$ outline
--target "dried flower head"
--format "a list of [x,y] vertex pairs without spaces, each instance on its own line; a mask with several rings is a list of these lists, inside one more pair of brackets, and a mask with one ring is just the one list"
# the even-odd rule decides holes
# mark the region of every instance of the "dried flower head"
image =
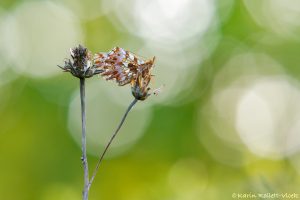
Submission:
[[108,53],[99,53],[95,55],[94,60],[95,66],[97,66],[99,70],[102,70],[101,75],[107,79],[105,80],[113,80],[113,79],[117,82],[119,86],[122,86],[131,83],[132,93],[135,98],[139,100],[144,100],[150,95],[149,92],[150,88],[148,86],[150,82],[152,76],[151,71],[154,66],[154,58],[147,60],[140,57],[134,54],[119,47],[116,47]]
[[65,63],[63,67],[59,66],[61,68],[66,72],[70,72],[73,76],[80,78],[87,78],[91,77],[96,74],[98,74],[102,72],[103,71],[99,69],[94,65],[91,52],[86,48],[81,45],[78,45],[78,47],[72,48],[70,49],[71,59],[65,59]]

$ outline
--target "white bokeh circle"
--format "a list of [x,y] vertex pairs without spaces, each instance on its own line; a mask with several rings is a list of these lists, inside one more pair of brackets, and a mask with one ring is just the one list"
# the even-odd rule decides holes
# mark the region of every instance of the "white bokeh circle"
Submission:
[[256,81],[253,85],[246,89],[244,95],[239,100],[236,110],[236,128],[242,140],[252,152],[263,157],[276,158],[280,158],[294,154],[300,150],[300,125],[300,107],[298,103],[300,100],[300,91],[298,82],[288,77],[282,76],[275,77],[266,77]]
[[244,3],[247,9],[257,24],[268,29],[281,36],[287,38],[291,38],[299,41],[300,25],[299,19],[300,15],[300,1],[296,0],[284,0],[286,1],[278,0],[263,0],[265,1],[257,0],[244,0]]
[[48,1],[35,2],[24,2],[20,4],[11,12],[4,17],[1,29],[2,33],[1,42],[1,50],[15,72],[36,77],[47,77],[55,75],[61,72],[55,66],[58,64],[63,62],[63,55],[67,56],[67,50],[75,44],[79,43],[82,39],[80,24],[75,15],[66,8],[58,4]]
[[140,0],[133,0],[125,1],[115,0],[113,1],[103,1],[103,8],[108,14],[112,11],[115,16],[110,17],[117,23],[120,23],[122,27],[126,29],[133,34],[154,42],[167,45],[173,45],[181,43],[183,46],[183,41],[187,42],[197,35],[197,41],[206,32],[213,22],[214,19],[215,9],[214,1],[204,0],[177,0],[173,1],[169,0],[162,1],[156,0],[152,1]]

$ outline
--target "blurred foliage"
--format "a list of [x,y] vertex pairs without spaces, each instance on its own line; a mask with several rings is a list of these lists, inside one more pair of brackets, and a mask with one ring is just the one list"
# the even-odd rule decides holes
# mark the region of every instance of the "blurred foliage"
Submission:
[[[232,193],[267,193],[280,192],[299,193],[299,155],[298,151],[291,155],[274,159],[257,155],[241,142],[236,145],[218,137],[214,132],[218,122],[213,111],[209,106],[216,91],[215,84],[216,78],[230,58],[242,52],[255,52],[267,54],[281,65],[285,74],[297,80],[300,79],[299,62],[300,41],[284,38],[257,24],[248,12],[243,1],[235,1],[227,19],[220,20],[218,44],[209,56],[195,65],[197,69],[195,82],[187,90],[183,90],[172,98],[182,100],[179,104],[158,103],[151,106],[152,116],[141,138],[131,147],[119,155],[106,159],[101,167],[90,192],[90,199],[123,200],[165,200],[232,199]],[[0,84],[0,153],[1,157],[0,174],[0,199],[37,200],[81,199],[81,192],[83,181],[83,172],[80,159],[81,153],[80,147],[70,135],[68,127],[69,105],[80,83],[72,77],[63,73],[50,77],[43,78],[0,70],[1,73],[19,74],[16,79],[4,84]],[[80,23],[84,36],[83,42],[93,51],[107,51],[116,45],[128,48],[136,48],[143,44],[144,40],[116,27],[110,20],[111,15],[102,15],[94,18],[81,19]],[[1,0],[0,9],[6,13],[13,12],[14,8],[26,1]],[[232,77],[228,78],[224,77],[224,83],[222,87],[226,87],[239,76],[239,72],[228,72]],[[89,154],[89,163],[91,170],[97,161],[97,157]],[[0,67],[11,67],[11,65],[3,61]],[[140,104],[147,104],[156,97],[152,97]],[[225,132],[231,129],[225,125],[221,127]],[[178,88],[186,82],[177,82]],[[110,113],[106,113],[106,117],[110,119]],[[98,5],[100,1],[95,1],[94,6]],[[266,72],[259,71],[260,76]],[[61,55],[62,61],[66,55]],[[131,121],[130,114],[127,121]],[[161,55],[156,55],[158,60]]]

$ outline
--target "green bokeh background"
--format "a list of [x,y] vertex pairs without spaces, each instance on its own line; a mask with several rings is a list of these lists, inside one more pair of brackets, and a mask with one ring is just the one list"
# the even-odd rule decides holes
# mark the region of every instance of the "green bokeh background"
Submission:
[[[231,148],[231,144],[215,136],[213,127],[216,113],[206,106],[215,92],[213,85],[216,77],[230,58],[239,52],[237,44],[242,48],[269,55],[281,65],[286,76],[299,81],[300,41],[288,36],[283,37],[260,25],[252,18],[243,1],[233,1],[233,6],[229,16],[225,19],[220,18],[218,43],[210,55],[194,67],[198,68],[196,79],[187,91],[181,91],[175,98],[181,99],[182,94],[190,93],[191,99],[187,96],[177,104],[156,103],[151,106],[152,116],[141,138],[124,153],[104,160],[90,192],[90,199],[121,200],[165,200],[232,199],[232,193],[250,194],[263,193],[300,193],[299,185],[300,181],[297,167],[290,162],[298,159],[298,152],[276,159],[256,155],[245,146],[243,152],[238,152]],[[65,73],[45,78],[39,78],[16,72],[9,67],[3,73],[0,78],[17,74],[17,78],[0,86],[0,153],[1,157],[0,172],[0,199],[15,200],[53,200],[80,199],[83,182],[83,172],[80,159],[81,153],[80,147],[69,134],[68,123],[69,104],[78,88],[78,81]],[[131,42],[136,46],[143,44],[144,40],[117,27],[110,21],[109,16],[103,15],[88,19],[81,19],[80,24],[84,34],[83,43],[92,51],[106,51],[117,45],[122,46]],[[1,0],[0,7],[8,15],[24,1]],[[224,79],[224,86],[241,75],[232,71]],[[100,1],[90,1],[80,3],[86,12]],[[90,154],[88,158],[91,170],[95,165],[98,158]],[[209,144],[205,145],[199,135],[208,137]],[[272,42],[260,42],[261,34]],[[278,72],[268,71],[258,73],[270,75]],[[141,104],[154,101],[152,97]],[[220,5],[222,1],[215,1],[216,6]],[[214,155],[207,149],[215,149]],[[69,1],[62,1],[66,7]],[[186,83],[178,81],[178,86]],[[168,84],[164,89],[167,95]],[[110,113],[104,114],[110,119]],[[243,159],[252,161],[243,163]],[[224,124],[224,131],[229,128]],[[0,66],[9,65],[4,62]],[[156,55],[158,61],[161,55]],[[65,55],[61,55],[62,62]],[[131,121],[130,114],[127,121]],[[222,8],[218,12],[223,13]],[[48,96],[57,97],[52,99]]]

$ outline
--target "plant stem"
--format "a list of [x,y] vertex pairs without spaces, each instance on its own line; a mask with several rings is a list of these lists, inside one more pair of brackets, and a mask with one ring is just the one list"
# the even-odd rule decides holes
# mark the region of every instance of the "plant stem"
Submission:
[[83,166],[84,172],[84,186],[82,194],[83,200],[88,200],[89,182],[89,174],[87,157],[86,150],[86,115],[85,96],[85,78],[80,78],[80,88],[81,106],[81,110],[82,128],[82,156],[81,158]]
[[93,174],[90,180],[88,188],[90,188],[91,185],[98,171],[100,165],[106,153],[112,142],[116,136],[123,124],[128,114],[134,105],[137,103],[138,99],[134,99],[128,107],[123,117],[122,118],[120,123],[112,136],[110,140],[106,146],[103,152],[100,156],[96,166],[93,172]]

